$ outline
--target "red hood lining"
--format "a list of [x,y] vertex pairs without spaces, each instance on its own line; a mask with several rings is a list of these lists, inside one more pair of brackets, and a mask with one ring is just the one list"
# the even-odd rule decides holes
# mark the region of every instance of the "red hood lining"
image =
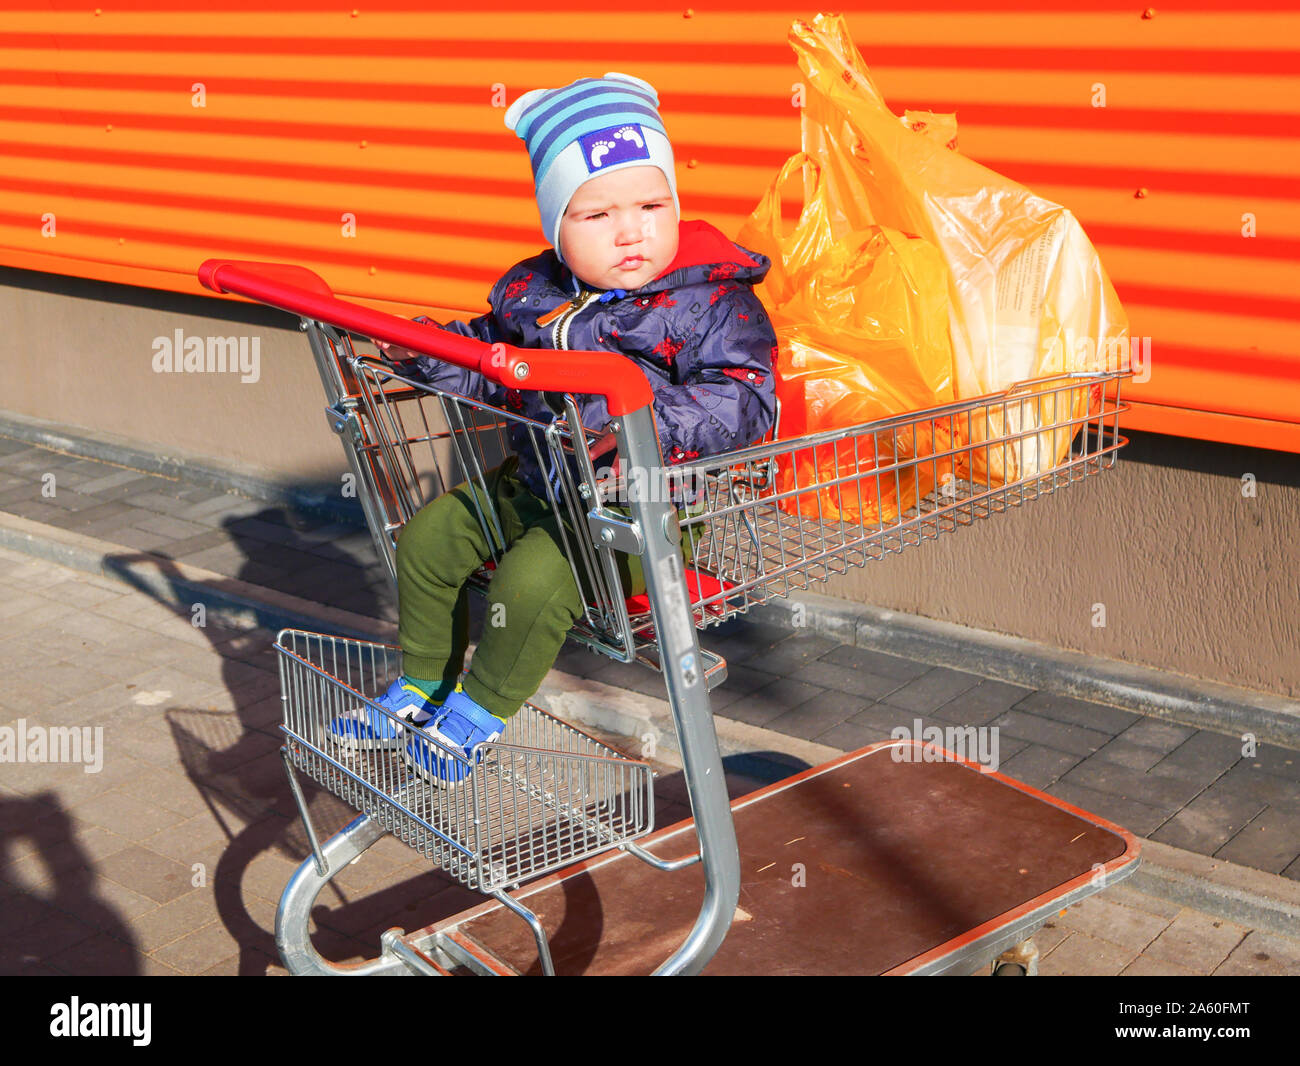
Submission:
[[755,267],[759,265],[752,257],[742,251],[716,227],[702,219],[679,222],[679,245],[677,253],[671,264],[652,280],[656,281],[677,270],[695,266],[711,265],[722,262],[733,262],[740,266]]

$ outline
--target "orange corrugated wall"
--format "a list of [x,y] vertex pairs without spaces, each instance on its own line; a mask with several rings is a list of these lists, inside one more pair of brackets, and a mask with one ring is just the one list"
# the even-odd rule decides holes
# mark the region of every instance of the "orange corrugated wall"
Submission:
[[[172,0],[68,3],[0,4],[0,262],[12,266],[196,293],[195,268],[207,256],[290,261],[316,268],[339,293],[396,309],[482,311],[488,286],[506,267],[541,247],[526,154],[502,123],[501,98],[613,69],[633,72],[655,83],[677,155],[684,217],[706,217],[733,235],[783,160],[798,147],[798,116],[790,101],[798,71],[785,38],[791,20],[816,11],[770,0],[707,0],[697,6],[494,0],[456,6],[404,0],[332,8],[317,0],[217,1],[204,13]],[[957,112],[963,153],[1073,209],[1096,244],[1138,336],[1151,336],[1150,380],[1133,388],[1132,427],[1300,451],[1300,143],[1300,16],[1287,3],[1258,0],[1161,3],[1145,18],[1141,2],[1012,3],[1007,0],[883,0],[869,5],[837,5],[892,107]],[[1105,86],[1106,107],[1093,107],[1098,82]]]

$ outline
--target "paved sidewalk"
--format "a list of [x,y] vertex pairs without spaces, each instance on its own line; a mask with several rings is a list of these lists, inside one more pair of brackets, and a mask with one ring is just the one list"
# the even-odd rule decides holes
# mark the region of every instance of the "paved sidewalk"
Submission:
[[[67,762],[4,762],[0,774],[0,970],[8,974],[282,974],[273,938],[275,905],[287,879],[308,852],[278,756],[279,697],[271,633],[261,629],[194,625],[192,617],[118,581],[0,549],[0,725],[14,730],[76,725],[98,735]],[[1042,974],[1300,974],[1300,942],[1133,889],[1125,883],[1070,909],[1037,934]],[[314,941],[333,962],[373,957],[386,927],[419,928],[481,901],[389,836],[340,875],[315,912]],[[667,770],[658,782],[658,823],[665,825],[687,815],[680,776]],[[315,793],[310,804],[322,833],[335,832],[354,815],[327,795]],[[762,781],[731,772],[732,795],[748,793]]]
[[[1300,752],[1261,742],[1249,757],[1241,735],[1190,726],[848,645],[823,635],[740,619],[706,632],[701,640],[728,660],[729,679],[712,695],[717,716],[846,751],[886,738],[897,728],[997,727],[999,770],[1118,823],[1144,838],[1300,881]],[[396,621],[394,597],[365,527],[331,523],[260,502],[0,437],[0,510],[119,546],[122,556],[152,553],[370,618]],[[568,646],[556,666],[569,674],[658,697],[663,693],[661,679],[640,666],[619,664]],[[58,490],[50,497],[40,491],[51,475]]]

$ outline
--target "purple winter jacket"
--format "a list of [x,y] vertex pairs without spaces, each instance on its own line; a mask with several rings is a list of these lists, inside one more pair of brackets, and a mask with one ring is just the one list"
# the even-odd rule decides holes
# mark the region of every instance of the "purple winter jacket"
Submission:
[[[686,221],[679,224],[679,250],[672,264],[658,277],[636,290],[588,290],[549,249],[512,267],[490,290],[490,311],[467,322],[452,321],[438,328],[488,342],[531,348],[613,351],[625,355],[643,369],[654,393],[653,411],[662,453],[668,465],[734,450],[758,441],[772,426],[775,408],[773,368],[777,342],[768,317],[752,288],[769,272],[770,259],[736,245],[708,222]],[[479,373],[421,355],[416,361],[420,376],[432,385],[549,423],[554,416],[539,392],[508,389],[485,380]],[[545,499],[543,476],[521,430],[516,430],[519,476],[532,492]],[[575,395],[586,428],[600,431],[611,421],[603,396]],[[577,307],[538,325],[539,320],[566,303]],[[416,321],[439,326],[422,315]]]

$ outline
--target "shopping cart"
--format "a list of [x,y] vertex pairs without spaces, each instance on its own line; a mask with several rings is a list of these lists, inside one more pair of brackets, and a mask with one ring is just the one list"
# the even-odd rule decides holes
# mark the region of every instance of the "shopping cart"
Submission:
[[[359,750],[336,742],[329,723],[360,708],[393,718],[373,701],[401,671],[399,648],[294,629],[279,634],[286,768],[313,852],[287,886],[277,914],[277,943],[291,973],[508,972],[535,964],[508,964],[463,930],[500,912],[524,919],[537,970],[553,974],[552,929],[520,900],[638,860],[660,874],[702,876],[703,901],[676,949],[655,973],[699,973],[716,953],[738,913],[740,858],[735,825],[759,798],[802,795],[847,772],[882,765],[878,753],[888,748],[900,766],[900,745],[877,745],[731,805],[728,799],[708,691],[725,678],[725,662],[699,646],[698,633],[765,602],[1054,491],[1111,467],[1125,441],[1117,432],[1124,367],[1044,378],[998,394],[790,440],[770,439],[730,453],[665,465],[656,436],[649,383],[632,361],[613,353],[528,350],[483,343],[340,300],[316,274],[294,265],[208,260],[198,273],[206,288],[246,296],[300,316],[326,393],[328,420],[342,439],[376,549],[395,583],[395,543],[402,526],[426,503],[462,482],[485,502],[490,471],[512,453],[527,452],[554,475],[547,487],[570,568],[588,600],[571,636],[597,653],[660,671],[671,709],[694,819],[655,833],[652,768],[527,703],[499,738],[465,757],[412,725],[395,721],[464,766],[465,782],[453,789],[431,786],[391,750]],[[964,808],[1028,801],[1052,827],[1046,853],[1067,864],[1026,901],[992,894],[969,913],[1002,915],[959,937],[880,964],[891,972],[940,972],[1021,941],[1056,908],[1131,873],[1137,862],[1136,841],[1124,830],[944,752]],[[311,905],[328,880],[388,831],[489,901],[457,921],[409,935],[390,929],[377,960],[347,968],[324,962],[307,936]],[[473,369],[500,391],[496,405],[431,387],[384,358],[357,354],[353,332]],[[302,772],[361,813],[345,830],[321,844],[295,773]],[[498,518],[484,502],[477,517],[494,554],[470,583],[483,589],[505,546]],[[597,432],[582,425],[574,392],[603,394],[614,421]],[[544,391],[555,418],[544,423],[525,416],[509,402],[514,389]],[[627,597],[619,573],[628,556],[640,560],[646,592]],[[1098,847],[1060,850],[1055,834],[1076,828]],[[663,859],[648,844],[678,850],[686,838],[699,848]]]

